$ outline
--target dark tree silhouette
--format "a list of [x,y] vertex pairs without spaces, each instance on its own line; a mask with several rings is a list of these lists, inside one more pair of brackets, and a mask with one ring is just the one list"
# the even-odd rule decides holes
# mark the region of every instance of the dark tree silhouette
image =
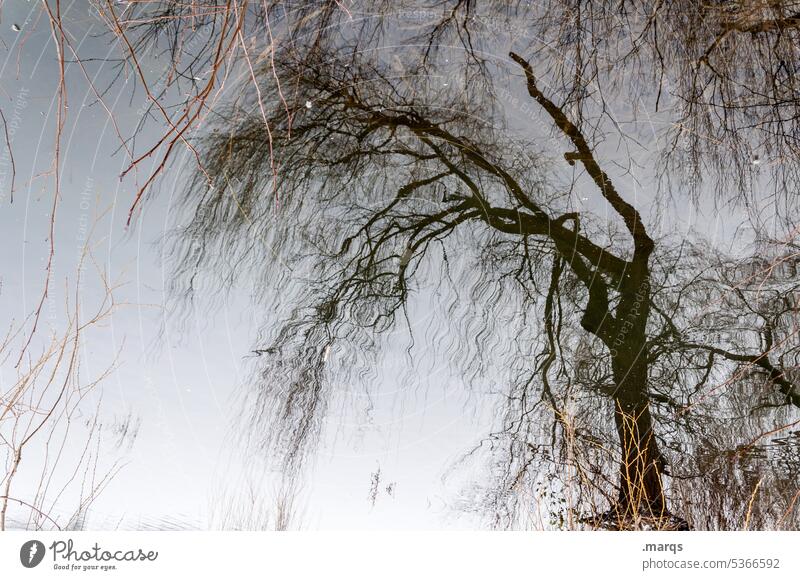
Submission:
[[[138,50],[165,39],[174,55],[189,21],[216,37],[206,48],[257,38],[269,27],[269,50],[236,53],[246,79],[224,105],[212,108],[211,129],[191,148],[200,164],[182,198],[189,217],[172,250],[180,265],[175,288],[183,296],[204,289],[202,271],[221,272],[230,285],[245,273],[255,276],[260,304],[283,321],[269,324],[255,352],[261,364],[247,408],[251,413],[250,444],[283,452],[285,471],[292,474],[313,447],[335,377],[356,376],[373,363],[388,330],[414,318],[415,296],[446,296],[431,316],[438,340],[432,350],[457,364],[465,385],[478,385],[493,373],[507,382],[502,428],[482,442],[500,467],[494,486],[498,511],[521,486],[533,486],[543,461],[575,470],[594,525],[688,527],[689,502],[667,506],[668,475],[678,497],[682,481],[705,474],[698,452],[716,448],[710,396],[748,414],[759,404],[791,414],[799,406],[796,276],[783,274],[795,265],[797,89],[798,12],[792,2],[603,2],[487,3],[459,0],[428,5],[376,3],[369,14],[331,2],[295,7],[279,3],[189,14],[180,4],[153,2]],[[751,256],[731,259],[731,241],[681,240],[662,211],[693,202],[725,211],[752,229]],[[648,117],[664,127],[645,134],[636,121]],[[755,420],[753,445],[771,427]],[[605,425],[614,425],[615,447],[607,446]],[[597,497],[609,500],[604,514],[596,506]],[[735,395],[743,384],[753,387],[746,395]]]

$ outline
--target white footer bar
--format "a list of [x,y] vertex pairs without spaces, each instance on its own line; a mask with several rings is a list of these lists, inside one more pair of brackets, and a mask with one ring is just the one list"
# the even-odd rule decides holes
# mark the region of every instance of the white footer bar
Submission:
[[689,577],[706,578],[800,578],[800,535],[790,532],[658,532],[648,533],[572,532],[369,532],[7,532],[0,534],[0,578],[92,578],[156,580],[162,578],[337,578],[378,580],[389,579],[430,579],[605,578]]

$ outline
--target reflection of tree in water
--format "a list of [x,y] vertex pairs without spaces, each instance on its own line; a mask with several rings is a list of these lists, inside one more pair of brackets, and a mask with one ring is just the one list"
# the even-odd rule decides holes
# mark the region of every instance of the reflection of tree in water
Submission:
[[[185,206],[193,215],[174,249],[182,264],[177,290],[191,294],[200,286],[199,266],[223,272],[229,283],[245,271],[257,277],[260,303],[281,316],[282,324],[266,326],[258,351],[262,363],[250,401],[249,443],[264,449],[281,449],[287,475],[311,452],[335,384],[357,379],[366,384],[389,329],[406,328],[411,342],[428,350],[426,364],[455,366],[469,389],[502,383],[505,395],[500,425],[468,455],[491,466],[490,482],[477,488],[470,504],[493,512],[497,526],[514,526],[538,501],[550,515],[545,525],[635,527],[796,527],[797,453],[762,449],[796,420],[800,399],[797,389],[796,276],[783,274],[794,267],[795,164],[781,161],[792,152],[798,92],[788,72],[797,61],[797,18],[747,2],[722,9],[688,3],[655,3],[632,15],[623,3],[556,3],[535,9],[490,5],[482,18],[471,2],[460,1],[409,28],[397,5],[367,19],[350,20],[331,3],[279,26],[292,40],[251,73],[255,83],[224,110],[202,148],[203,167],[186,191]],[[734,255],[746,244],[680,239],[666,210],[686,210],[691,202],[720,206],[750,228],[750,259]],[[535,40],[515,39],[481,29],[486,22],[524,22]],[[648,135],[635,121],[650,116],[658,126]],[[422,315],[430,318],[426,333],[413,327]]]
[[[792,262],[795,258],[791,250],[766,259],[771,249],[764,247],[761,256],[735,262],[720,262],[700,288],[712,301],[697,318],[698,328],[729,349],[743,350],[741,345],[759,345],[750,352],[770,352],[769,356],[757,359],[751,364],[725,351],[734,364],[716,379],[705,383],[723,391],[724,397],[707,388],[707,394],[696,392],[684,417],[687,425],[686,453],[680,455],[681,475],[674,485],[676,492],[697,506],[697,525],[706,529],[796,527],[797,482],[800,471],[800,448],[790,443],[798,425],[796,389],[789,397],[789,389],[797,384],[796,293],[797,280]],[[712,364],[720,348],[705,349]]]

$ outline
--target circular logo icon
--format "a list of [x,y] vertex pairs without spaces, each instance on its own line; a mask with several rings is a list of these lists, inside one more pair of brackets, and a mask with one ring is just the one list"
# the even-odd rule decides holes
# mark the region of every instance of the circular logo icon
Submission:
[[45,553],[45,545],[41,542],[37,540],[30,540],[23,544],[20,550],[20,560],[23,566],[27,568],[32,568],[37,566],[43,560]]

